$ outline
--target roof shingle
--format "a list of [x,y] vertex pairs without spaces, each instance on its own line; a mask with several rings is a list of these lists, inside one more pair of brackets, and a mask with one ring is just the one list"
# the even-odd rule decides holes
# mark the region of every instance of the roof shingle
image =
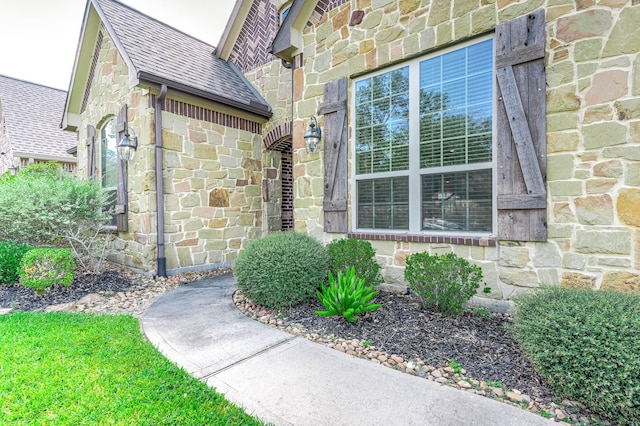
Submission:
[[67,153],[67,149],[77,145],[75,133],[63,131],[60,127],[60,118],[63,113],[67,92],[9,77],[0,75],[0,99],[5,119],[5,124],[10,143],[14,152],[25,154],[38,158],[48,159],[52,157],[75,161],[75,157]]
[[153,78],[174,82],[181,86],[194,89],[220,102],[269,115],[270,107],[245,78],[227,62],[214,55],[214,47],[114,0],[91,0],[100,8],[137,72],[140,79]]

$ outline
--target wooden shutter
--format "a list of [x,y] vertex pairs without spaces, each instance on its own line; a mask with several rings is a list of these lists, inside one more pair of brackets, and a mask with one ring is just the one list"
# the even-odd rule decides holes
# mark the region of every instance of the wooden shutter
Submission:
[[498,239],[521,241],[546,241],[547,236],[546,157],[546,97],[545,74],[545,18],[544,9],[499,25],[496,29],[496,73],[499,93],[497,109],[497,177]]
[[95,163],[96,155],[96,151],[95,147],[96,141],[96,131],[95,127],[91,125],[87,125],[86,152],[87,150],[87,177],[94,179],[95,177],[96,161]]
[[[127,177],[128,175],[127,162],[118,158],[117,165],[118,165],[117,176],[118,179],[116,201],[116,211],[115,209],[117,230],[127,232],[128,230],[128,198],[126,189],[127,187]],[[127,115],[127,106],[125,103],[118,112],[116,123],[117,138],[118,142],[121,140],[128,128]]]
[[348,232],[347,193],[348,182],[347,175],[347,165],[348,160],[347,151],[347,79],[343,78],[326,84],[324,90],[324,103],[318,111],[318,115],[324,115],[324,127],[323,131],[325,170],[325,180],[323,210],[324,214],[324,232],[343,233]]

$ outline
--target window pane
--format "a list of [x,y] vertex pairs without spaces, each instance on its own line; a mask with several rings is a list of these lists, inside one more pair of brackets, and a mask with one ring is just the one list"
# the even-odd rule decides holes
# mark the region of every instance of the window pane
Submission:
[[491,161],[492,109],[493,97],[492,52],[492,39],[478,44],[447,53],[439,57],[423,61],[420,65],[420,154],[420,168],[441,166],[449,166]]
[[407,66],[356,83],[356,174],[387,172],[408,169],[409,87],[409,70]]
[[110,119],[103,127],[101,131],[102,150],[101,151],[101,162],[102,184],[104,188],[113,188],[117,187],[117,153],[116,149],[117,143],[117,135],[115,127],[115,119]]
[[473,171],[427,175],[422,175],[422,229],[430,231],[464,231],[487,232],[491,231],[493,219],[492,214],[492,174],[491,169]]
[[408,176],[380,179],[364,180],[358,181],[357,186],[358,213],[357,218],[357,228],[382,229],[393,229],[404,230],[408,229],[409,223],[408,210],[409,197],[408,188]]
[[107,190],[109,201],[105,209],[113,214],[110,221],[110,225],[116,225],[116,217],[115,213],[117,178],[117,163],[118,159],[117,154],[117,140],[116,123],[115,119],[111,119],[101,128],[101,180],[103,188]]

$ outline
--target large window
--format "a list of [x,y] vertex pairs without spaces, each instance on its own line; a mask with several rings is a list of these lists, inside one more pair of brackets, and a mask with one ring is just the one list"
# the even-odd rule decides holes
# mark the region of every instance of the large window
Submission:
[[355,225],[358,230],[385,230],[419,232],[489,233],[493,231],[493,94],[493,46],[491,38],[413,61],[395,69],[357,80],[355,84]]
[[[115,212],[117,186],[118,182],[117,175],[118,170],[117,143],[116,121],[114,117],[105,123],[101,130],[101,179],[102,187],[108,191],[110,203],[108,207],[114,214]],[[115,214],[112,218],[111,224],[115,226],[116,224]]]

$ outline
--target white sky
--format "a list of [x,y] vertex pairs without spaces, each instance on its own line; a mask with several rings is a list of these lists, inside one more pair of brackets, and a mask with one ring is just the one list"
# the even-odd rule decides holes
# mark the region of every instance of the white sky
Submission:
[[[69,84],[85,8],[87,0],[0,0],[0,74],[68,91]],[[218,43],[234,4],[236,0],[119,0],[133,8],[214,46]]]

